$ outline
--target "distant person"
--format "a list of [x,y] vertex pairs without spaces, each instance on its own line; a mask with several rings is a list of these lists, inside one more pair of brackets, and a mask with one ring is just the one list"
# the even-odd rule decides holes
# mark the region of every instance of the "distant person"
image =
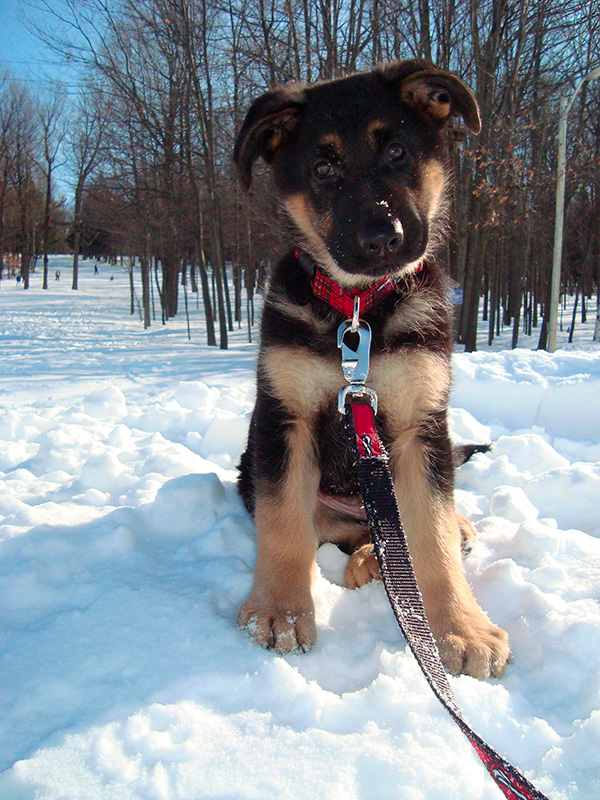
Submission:
[[114,279],[113,275],[110,276],[110,281],[112,282]]
[[56,270],[55,275],[55,281],[58,281],[60,278],[60,270]]
[[99,265],[95,264],[94,269],[94,274],[97,275],[99,274],[98,266]]

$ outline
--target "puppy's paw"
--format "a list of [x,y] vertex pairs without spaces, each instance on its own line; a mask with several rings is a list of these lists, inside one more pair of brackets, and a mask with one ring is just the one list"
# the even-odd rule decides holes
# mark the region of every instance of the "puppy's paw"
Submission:
[[507,664],[512,659],[507,632],[489,622],[482,612],[480,619],[466,619],[460,624],[436,639],[442,661],[447,671],[453,674],[464,674],[481,679],[501,677]]
[[306,652],[312,648],[316,640],[316,628],[313,609],[307,609],[300,611],[283,611],[275,606],[271,608],[256,605],[249,600],[240,607],[238,614],[238,623],[242,630],[246,631],[254,640],[258,644],[267,649],[272,649],[281,654],[290,654],[300,652]]
[[350,556],[348,564],[346,568],[345,575],[346,585],[353,590],[374,580],[381,580],[381,575],[379,565],[371,544],[365,544],[353,552]]

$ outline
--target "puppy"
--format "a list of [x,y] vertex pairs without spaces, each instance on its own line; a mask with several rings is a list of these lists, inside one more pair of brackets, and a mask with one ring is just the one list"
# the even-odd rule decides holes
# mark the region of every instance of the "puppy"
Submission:
[[[257,373],[257,397],[246,450],[240,462],[239,492],[256,521],[257,555],[252,590],[239,612],[239,623],[261,645],[283,653],[308,650],[316,640],[312,585],[319,543],[334,542],[351,554],[345,578],[351,588],[380,577],[364,519],[349,443],[337,409],[338,393],[345,385],[336,338],[337,327],[349,314],[344,304],[359,292],[372,297],[359,314],[372,328],[371,367],[367,383],[379,396],[377,423],[388,452],[399,505],[428,619],[446,669],[478,677],[501,676],[510,654],[507,634],[491,623],[479,607],[464,576],[461,557],[461,527],[468,540],[473,526],[455,513],[453,499],[454,461],[447,420],[451,375],[452,328],[447,283],[433,256],[443,236],[449,179],[446,126],[453,117],[462,117],[469,131],[480,131],[479,109],[470,90],[459,78],[422,60],[400,61],[365,73],[308,86],[295,84],[269,91],[253,103],[237,137],[234,156],[243,188],[249,190],[254,162],[260,157],[270,164],[281,205],[289,223],[290,248],[275,267],[265,299]],[[345,298],[341,306],[330,303],[338,296]]]

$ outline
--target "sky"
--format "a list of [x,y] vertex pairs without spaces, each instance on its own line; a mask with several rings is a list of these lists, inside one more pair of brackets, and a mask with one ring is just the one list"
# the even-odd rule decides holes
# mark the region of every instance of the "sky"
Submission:
[[[32,25],[39,24],[42,28],[48,25],[47,15],[35,9],[35,0],[28,2],[21,0],[0,0],[0,75],[7,73],[12,80],[25,87],[34,96],[40,95],[56,86],[60,87],[68,98],[72,100],[76,99],[78,94],[77,75],[75,67],[52,52],[31,29]],[[72,193],[72,181],[67,168],[64,164],[58,164],[55,173],[55,186],[59,193],[68,198]],[[48,0],[51,6],[53,0]]]
[[71,95],[76,93],[76,77],[73,67],[66,61],[61,62],[28,27],[28,23],[46,24],[46,17],[31,4],[22,0],[0,0],[0,70],[10,72],[12,78],[25,85],[34,93],[59,82]]

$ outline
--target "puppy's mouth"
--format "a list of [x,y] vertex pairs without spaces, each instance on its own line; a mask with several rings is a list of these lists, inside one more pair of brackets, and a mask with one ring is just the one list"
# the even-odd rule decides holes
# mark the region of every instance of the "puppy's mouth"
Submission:
[[[407,219],[406,226],[388,216],[384,217],[367,217],[357,228],[354,224],[330,225],[328,230],[323,230],[305,197],[299,194],[284,198],[284,206],[296,232],[296,243],[310,256],[311,260],[340,285],[349,288],[364,288],[383,277],[397,277],[412,272],[424,256],[428,243],[428,226],[426,221]],[[348,213],[343,216],[353,222],[355,215]]]
[[404,224],[390,214],[385,217],[365,217],[354,227],[341,226],[331,231],[325,242],[328,252],[341,270],[349,276],[361,277],[373,280],[386,276],[399,276],[423,258],[427,248],[429,236],[429,228],[427,220],[420,219],[416,214],[407,218]]
[[401,247],[390,248],[389,251],[368,253],[362,248],[346,248],[334,243],[329,244],[327,248],[331,256],[341,271],[352,277],[374,280],[387,276],[396,277],[411,271],[414,267],[425,255],[427,243],[427,238],[426,234],[408,242],[404,241]]

